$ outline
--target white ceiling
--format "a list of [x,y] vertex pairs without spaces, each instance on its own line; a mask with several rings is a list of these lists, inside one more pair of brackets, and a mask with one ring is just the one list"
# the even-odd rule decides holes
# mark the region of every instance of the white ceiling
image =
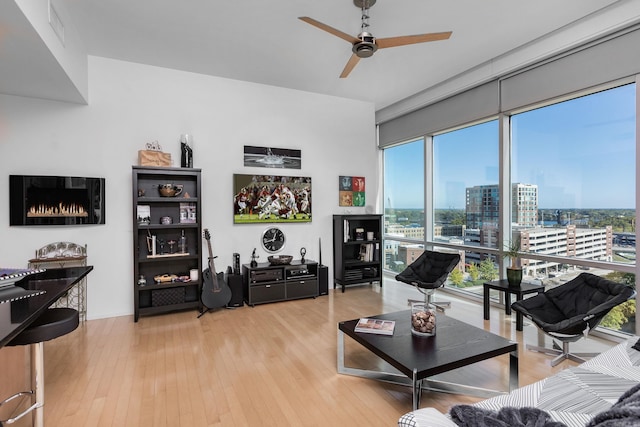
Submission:
[[[360,10],[348,0],[51,0],[68,25],[73,25],[83,40],[89,54],[128,61],[372,102],[378,110],[416,93],[433,87],[454,76],[506,55],[514,55],[513,51],[562,28],[567,31],[587,15],[590,22],[596,17],[636,0],[548,0],[526,1],[502,0],[379,0],[370,10],[369,31],[379,38],[453,30],[453,36],[448,40],[378,50],[372,58],[362,59],[347,79],[338,77],[351,54],[350,43],[297,19],[301,16],[308,16],[354,36],[360,32]],[[10,83],[11,75],[1,75],[0,91]],[[595,28],[594,32],[601,33],[610,29],[611,23],[606,21],[607,28]],[[0,51],[0,61],[11,60],[4,51]],[[518,58],[518,65],[531,60]]]

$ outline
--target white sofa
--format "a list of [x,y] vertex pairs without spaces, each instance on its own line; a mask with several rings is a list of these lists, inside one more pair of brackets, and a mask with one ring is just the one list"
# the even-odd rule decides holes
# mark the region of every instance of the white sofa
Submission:
[[[478,408],[488,411],[498,411],[502,408],[528,408],[533,407],[548,413],[551,419],[571,427],[584,427],[598,414],[607,414],[617,409],[618,405],[611,409],[625,392],[640,383],[640,352],[633,347],[638,341],[637,335],[607,350],[599,355],[575,367],[568,368],[554,375],[529,385],[517,389],[508,394],[501,395],[476,403],[470,408],[474,411]],[[457,425],[451,418],[451,413],[443,414],[433,408],[424,408],[403,415],[398,422],[399,427],[456,427]],[[630,411],[631,415],[639,417],[630,423],[621,421],[605,425],[627,425],[640,426],[640,403],[637,403],[637,408]]]

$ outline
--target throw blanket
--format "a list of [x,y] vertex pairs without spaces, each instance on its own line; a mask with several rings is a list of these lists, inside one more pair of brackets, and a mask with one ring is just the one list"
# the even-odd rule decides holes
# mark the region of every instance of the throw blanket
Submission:
[[502,408],[497,412],[483,409],[468,405],[456,405],[450,409],[450,415],[452,420],[460,427],[567,427],[564,423],[553,421],[545,411],[532,407],[514,408],[516,407],[506,407]]
[[640,426],[640,383],[630,389],[621,396],[616,404],[609,409],[598,414],[588,423],[586,427],[629,427]]
[[[518,408],[514,407],[504,407],[497,412],[468,405],[456,405],[451,408],[450,413],[451,419],[460,427],[567,427],[564,423],[553,421],[547,412],[533,407]],[[625,392],[611,408],[596,415],[585,427],[640,427],[640,383]]]

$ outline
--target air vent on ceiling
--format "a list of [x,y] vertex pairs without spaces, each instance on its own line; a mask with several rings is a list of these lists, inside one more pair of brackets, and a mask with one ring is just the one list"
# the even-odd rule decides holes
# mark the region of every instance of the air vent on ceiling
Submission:
[[57,36],[61,42],[64,47],[65,44],[65,30],[64,25],[58,14],[54,8],[50,0],[49,2],[49,22],[54,32]]

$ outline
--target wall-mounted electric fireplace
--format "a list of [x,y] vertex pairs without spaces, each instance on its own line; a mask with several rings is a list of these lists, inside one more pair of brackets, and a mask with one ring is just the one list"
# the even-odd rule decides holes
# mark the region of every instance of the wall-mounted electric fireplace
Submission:
[[33,225],[64,225],[105,224],[105,178],[53,176],[17,175],[10,175],[10,225],[14,226]]

